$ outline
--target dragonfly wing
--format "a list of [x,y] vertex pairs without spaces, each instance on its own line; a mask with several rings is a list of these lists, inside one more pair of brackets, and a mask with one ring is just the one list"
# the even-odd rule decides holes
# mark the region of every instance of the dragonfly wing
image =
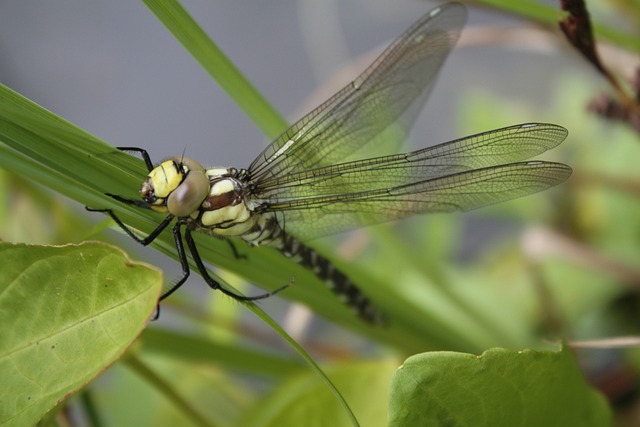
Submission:
[[547,189],[566,180],[571,175],[571,168],[564,164],[549,162],[532,161],[487,167],[390,187],[340,194],[310,197],[271,203],[268,209],[278,215],[287,232],[304,241],[325,235],[346,231],[366,225],[375,224],[423,213],[435,213],[465,211],[531,194]]
[[340,194],[392,187],[454,174],[466,171],[522,161],[538,155],[560,144],[567,137],[567,130],[559,125],[540,123],[527,123],[490,131],[458,139],[412,152],[336,164],[289,174],[285,176],[268,179],[256,184],[253,191],[265,200],[292,200],[315,196]]
[[464,6],[453,2],[434,9],[418,21],[388,47],[375,62],[366,69],[359,77],[317,108],[297,122],[269,145],[254,161],[249,168],[250,175],[255,183],[295,172],[328,165],[351,159],[366,157],[364,153],[373,151],[384,140],[391,140],[395,143],[403,140],[433,86],[438,71],[457,40],[466,18]]

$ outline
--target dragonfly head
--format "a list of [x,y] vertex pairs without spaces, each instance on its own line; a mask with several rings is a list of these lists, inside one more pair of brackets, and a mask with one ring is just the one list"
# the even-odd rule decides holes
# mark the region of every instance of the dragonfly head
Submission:
[[209,188],[209,182],[203,166],[191,159],[180,157],[173,157],[164,161],[150,172],[147,178],[143,183],[139,192],[144,201],[154,210],[161,212],[167,212],[178,217],[190,216],[196,210],[208,194]]

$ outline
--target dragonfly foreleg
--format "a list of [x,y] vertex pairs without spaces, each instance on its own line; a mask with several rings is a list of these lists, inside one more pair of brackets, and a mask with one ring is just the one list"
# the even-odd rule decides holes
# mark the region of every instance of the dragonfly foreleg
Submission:
[[154,168],[153,164],[147,151],[141,148],[137,147],[116,147],[117,149],[121,151],[134,152],[139,153],[142,157],[149,172],[151,172]]

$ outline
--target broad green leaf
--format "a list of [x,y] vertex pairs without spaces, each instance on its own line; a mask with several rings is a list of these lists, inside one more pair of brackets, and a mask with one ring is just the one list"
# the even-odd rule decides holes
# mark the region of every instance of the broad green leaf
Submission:
[[470,354],[447,352],[424,353],[410,357],[397,371],[392,379],[389,415],[389,426],[431,426],[520,427],[559,426],[603,427],[611,424],[611,414],[606,402],[601,395],[589,387],[582,375],[571,352],[565,349],[559,352],[515,351],[503,349],[491,349],[478,356]]
[[[327,388],[316,376],[309,373],[302,373],[292,377],[248,413],[246,419],[238,426],[249,427],[302,426],[308,427],[319,426],[329,426],[336,427],[352,425],[349,419]],[[360,425],[369,427],[386,426],[387,401],[389,381],[397,364],[395,360],[371,360],[350,362],[329,367],[324,370],[353,410]]]
[[0,271],[0,374],[3,385],[0,391],[0,426],[20,426],[33,425],[54,407],[96,377],[120,357],[142,331],[153,312],[162,284],[162,274],[142,264],[133,262],[119,249],[100,243],[93,242],[77,245],[55,246],[33,246],[21,244],[0,243],[0,256],[3,262]]

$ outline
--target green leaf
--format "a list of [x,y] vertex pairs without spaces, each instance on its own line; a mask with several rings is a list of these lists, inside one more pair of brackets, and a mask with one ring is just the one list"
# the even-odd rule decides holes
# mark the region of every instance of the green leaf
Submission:
[[503,349],[494,349],[484,352],[481,356],[449,352],[424,353],[410,357],[395,374],[392,381],[389,415],[389,426],[471,426],[512,427],[563,426],[599,427],[611,425],[611,415],[606,402],[602,396],[590,388],[583,377],[571,352],[565,349],[559,352],[515,351]]
[[120,357],[142,331],[153,312],[162,284],[162,274],[142,264],[132,262],[121,250],[105,244],[92,242],[78,245],[54,246],[33,246],[21,244],[0,243],[0,256],[4,262],[0,274],[0,374],[3,384],[0,394],[0,425],[7,426],[33,425],[49,411],[97,376]]
[[[316,376],[309,373],[302,373],[292,377],[248,413],[244,421],[237,425],[245,427],[298,426],[331,426],[335,427],[352,425],[349,419],[328,390]],[[323,369],[338,388],[353,410],[360,424],[369,427],[386,426],[386,413],[389,381],[397,364],[394,360],[376,360],[374,361],[355,361],[329,367]]]

